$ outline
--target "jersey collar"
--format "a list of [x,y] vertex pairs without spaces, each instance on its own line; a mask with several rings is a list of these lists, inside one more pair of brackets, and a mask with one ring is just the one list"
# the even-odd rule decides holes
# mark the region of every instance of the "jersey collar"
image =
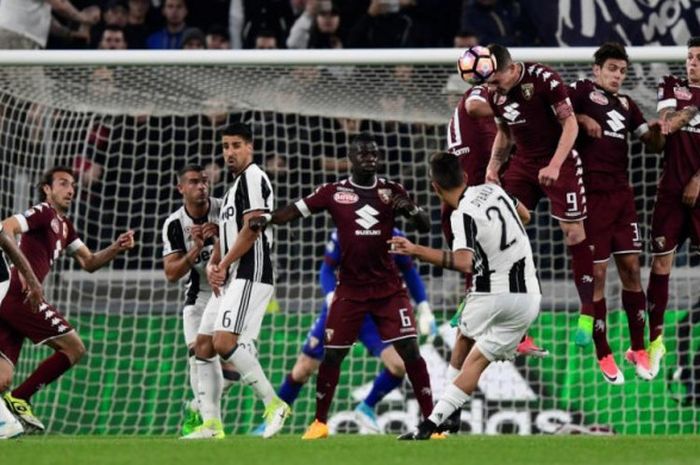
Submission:
[[187,206],[183,204],[183,209],[186,215],[196,224],[196,221],[198,221],[209,218],[208,217],[211,209],[211,197],[209,197],[208,200],[208,205],[205,213],[200,217],[193,217],[189,212],[187,209]]
[[375,175],[374,183],[370,186],[365,186],[359,185],[354,183],[351,176],[348,178],[348,182],[354,187],[361,189],[373,189],[377,186],[378,180],[378,179]]

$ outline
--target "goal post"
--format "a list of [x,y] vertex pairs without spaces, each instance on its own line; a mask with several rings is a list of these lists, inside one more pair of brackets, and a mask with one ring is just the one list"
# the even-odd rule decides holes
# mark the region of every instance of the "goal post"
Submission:
[[[432,152],[446,148],[446,126],[464,84],[455,77],[458,49],[394,49],[390,50],[223,51],[0,51],[0,205],[4,218],[37,202],[32,188],[43,170],[55,164],[68,164],[78,173],[78,187],[71,215],[83,240],[93,249],[104,247],[126,229],[135,229],[139,246],[96,274],[81,272],[69,260],[60,261],[47,280],[47,297],[73,321],[89,350],[84,360],[55,385],[41,391],[35,399],[34,409],[54,433],[111,434],[176,434],[188,393],[186,350],[181,329],[182,286],[166,283],[161,264],[161,228],[166,216],[180,206],[174,176],[187,163],[202,163],[211,175],[213,195],[222,196],[230,180],[223,167],[218,130],[235,120],[249,123],[253,129],[256,161],[270,174],[278,207],[307,194],[316,186],[345,176],[349,139],[360,129],[377,135],[384,158],[382,173],[404,184],[420,204],[428,208],[434,224],[430,234],[407,233],[419,242],[440,248],[439,206],[427,179],[427,159]],[[666,378],[678,363],[692,363],[700,334],[691,327],[680,340],[676,334],[696,302],[700,275],[686,246],[679,251],[672,274],[664,337],[669,351],[657,380],[647,383],[635,378],[632,367],[623,367],[627,382],[623,387],[607,386],[598,372],[592,348],[583,354],[571,344],[579,304],[559,226],[548,215],[548,203],[541,202],[528,229],[544,289],[542,312],[531,332],[552,354],[544,360],[527,359],[492,366],[481,381],[479,391],[463,411],[464,429],[479,433],[554,433],[562,424],[607,425],[622,433],[698,433],[700,426],[699,410],[670,400]],[[317,273],[332,224],[327,216],[319,215],[275,228],[276,299],[264,321],[258,347],[264,369],[276,387],[292,367],[309,328],[322,303]],[[459,276],[418,263],[441,329],[435,342],[421,341],[437,397],[441,393],[452,333],[446,324],[462,292]],[[685,47],[627,47],[632,63],[624,90],[635,99],[649,119],[656,115],[656,80],[665,73],[684,74]],[[331,413],[333,431],[358,431],[352,412],[381,366],[357,345],[346,362]],[[648,237],[656,185],[663,157],[645,153],[640,143],[632,142],[630,168],[643,235]],[[549,63],[567,83],[590,75],[594,48],[511,49],[514,60]],[[262,408],[248,388],[234,386],[224,397],[226,431],[246,433],[260,422]],[[406,384],[378,405],[379,419],[387,432],[397,432],[417,421],[417,405]],[[629,341],[615,269],[610,267],[607,286],[610,342],[620,367]],[[314,416],[313,378],[295,405],[289,432],[300,433]],[[49,349],[26,347],[17,368],[16,382],[24,378]],[[647,283],[650,254],[642,253],[642,280]]]

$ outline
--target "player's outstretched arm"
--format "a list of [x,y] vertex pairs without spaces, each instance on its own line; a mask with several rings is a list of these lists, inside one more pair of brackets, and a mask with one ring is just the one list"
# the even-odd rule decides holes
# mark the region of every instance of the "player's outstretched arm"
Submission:
[[12,263],[16,266],[23,280],[23,289],[31,306],[34,311],[38,311],[39,307],[43,301],[43,290],[39,281],[32,269],[28,261],[17,245],[13,238],[8,235],[3,231],[0,230],[0,247],[10,259]]
[[78,261],[82,269],[91,273],[101,268],[115,258],[121,252],[132,249],[135,245],[134,230],[129,230],[118,237],[113,244],[97,252],[92,252],[87,246],[83,245],[76,250],[73,257]]
[[544,168],[540,170],[538,178],[540,183],[545,186],[553,185],[558,178],[561,167],[573,148],[577,137],[579,128],[577,120],[572,108],[568,103],[561,102],[556,110],[559,121],[562,126],[562,130],[557,147],[548,165]]
[[486,182],[500,184],[499,175],[502,166],[508,159],[514,142],[509,127],[501,123],[497,124],[498,129],[492,146],[491,155],[487,168],[485,180]]
[[414,244],[405,237],[395,236],[387,242],[390,244],[390,253],[404,255],[409,255],[421,260],[446,269],[450,269],[466,273],[472,273],[472,268],[473,252],[467,249],[464,249],[453,252],[448,250],[441,250]]
[[269,224],[275,224],[279,225],[284,224],[303,216],[295,204],[290,204],[286,206],[279,208],[268,214],[264,214],[251,219],[249,226],[253,231],[259,231],[264,229]]
[[163,265],[166,278],[169,282],[176,282],[188,273],[195,264],[204,245],[203,229],[201,225],[192,225],[190,232],[193,242],[192,247],[186,253],[182,252],[171,253],[163,258]]

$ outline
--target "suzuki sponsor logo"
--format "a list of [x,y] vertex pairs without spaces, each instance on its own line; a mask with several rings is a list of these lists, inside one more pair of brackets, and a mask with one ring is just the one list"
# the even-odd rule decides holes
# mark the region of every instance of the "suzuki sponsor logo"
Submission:
[[380,213],[370,205],[366,205],[356,211],[358,218],[355,219],[355,222],[361,226],[366,230],[368,230],[380,221],[375,217]]

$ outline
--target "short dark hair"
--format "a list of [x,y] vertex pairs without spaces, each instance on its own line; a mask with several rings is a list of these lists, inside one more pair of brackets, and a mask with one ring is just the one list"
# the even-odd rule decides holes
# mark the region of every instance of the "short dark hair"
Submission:
[[487,46],[495,60],[497,65],[496,71],[500,72],[506,69],[506,67],[512,63],[512,58],[509,51],[506,47],[499,44],[492,43]]
[[184,175],[187,173],[192,172],[196,172],[200,173],[205,170],[204,169],[201,165],[197,164],[188,164],[179,170],[177,174],[178,179],[179,179]]
[[244,141],[248,143],[252,143],[253,139],[252,132],[249,125],[241,122],[235,122],[225,127],[222,131],[222,136],[240,136]]
[[624,45],[617,42],[605,42],[598,48],[594,54],[594,64],[602,67],[607,59],[624,60],[629,64],[629,58]]
[[351,140],[349,153],[352,154],[357,153],[357,149],[359,145],[377,143],[376,137],[368,132],[364,131],[358,134]]
[[695,37],[691,37],[687,42],[687,46],[688,48],[695,47],[700,47],[700,36],[693,36]]
[[75,179],[75,174],[72,168],[64,165],[60,165],[51,168],[47,170],[43,173],[41,178],[37,185],[38,195],[39,193],[39,198],[42,202],[46,200],[46,195],[42,188],[47,185],[51,186],[53,182],[53,178],[55,174],[60,172],[69,174]]
[[441,189],[453,189],[459,187],[464,184],[463,172],[458,159],[454,154],[447,152],[437,152],[430,156],[430,174],[431,180],[437,184]]

